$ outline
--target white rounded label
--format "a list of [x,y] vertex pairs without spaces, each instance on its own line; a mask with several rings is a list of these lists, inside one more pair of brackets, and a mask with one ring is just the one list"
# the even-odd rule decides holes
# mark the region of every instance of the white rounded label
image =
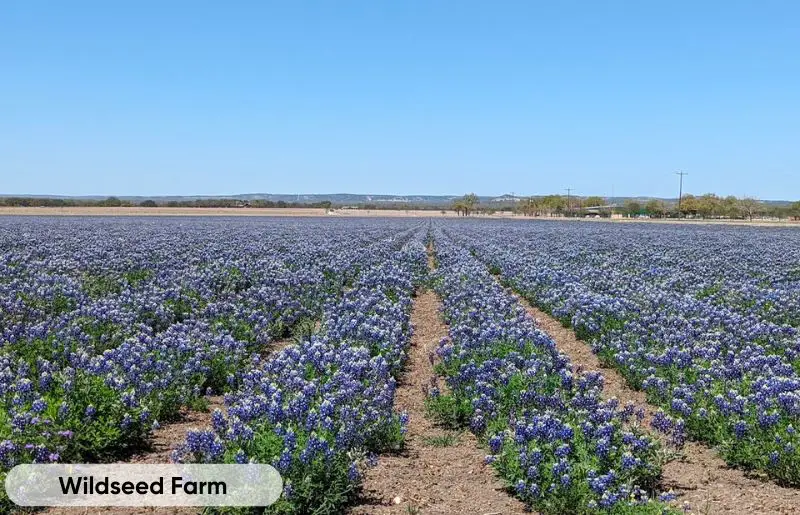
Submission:
[[8,474],[5,481],[5,490],[10,499],[18,505],[27,506],[269,506],[280,497],[283,486],[282,478],[276,469],[269,465],[249,464],[240,465],[226,464],[25,464],[14,467]]

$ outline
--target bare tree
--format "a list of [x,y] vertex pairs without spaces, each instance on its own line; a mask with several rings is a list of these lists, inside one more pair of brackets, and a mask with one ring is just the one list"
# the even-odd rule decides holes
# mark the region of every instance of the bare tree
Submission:
[[739,208],[742,212],[748,219],[748,220],[752,221],[754,216],[760,212],[763,206],[760,201],[754,198],[750,197],[746,197],[739,200]]

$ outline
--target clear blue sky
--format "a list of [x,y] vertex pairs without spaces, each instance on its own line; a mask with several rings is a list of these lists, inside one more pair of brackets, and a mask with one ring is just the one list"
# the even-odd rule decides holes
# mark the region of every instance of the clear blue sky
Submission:
[[326,1],[67,1],[7,0],[0,3],[0,193],[156,195],[160,194],[323,193],[461,194],[552,193],[571,187],[579,194],[629,195],[677,196],[677,170],[687,171],[686,192],[749,195],[767,199],[800,199],[800,1],[485,1],[402,0]]

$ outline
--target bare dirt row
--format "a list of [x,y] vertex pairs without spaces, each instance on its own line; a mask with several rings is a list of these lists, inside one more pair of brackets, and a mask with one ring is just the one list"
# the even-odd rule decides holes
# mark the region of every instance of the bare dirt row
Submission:
[[425,415],[426,388],[434,374],[429,355],[441,339],[447,335],[447,328],[440,318],[440,301],[433,291],[425,291],[415,299],[411,319],[414,330],[406,368],[395,396],[395,407],[410,414],[405,446],[401,454],[382,456],[377,466],[367,471],[361,504],[351,510],[350,514],[396,513],[453,514],[501,514],[524,513],[524,506],[505,491],[505,487],[490,466],[484,465],[485,452],[481,451],[476,438],[468,431],[456,435],[433,424]]
[[[663,471],[663,488],[679,495],[678,504],[688,503],[691,513],[706,514],[791,514],[800,513],[800,490],[778,486],[772,482],[748,475],[743,471],[729,467],[714,451],[699,443],[688,441],[681,450],[678,458],[666,464]],[[517,296],[538,327],[551,336],[560,352],[569,356],[574,367],[587,371],[600,370],[604,377],[604,397],[616,397],[622,405],[630,400],[646,410],[646,423],[659,408],[647,403],[645,393],[628,388],[623,377],[614,369],[605,367],[587,344],[579,339],[571,329],[566,328],[557,320],[532,305],[524,299]]]
[[[438,427],[425,416],[425,401],[428,386],[435,374],[432,363],[431,354],[440,341],[448,335],[448,329],[441,317],[441,301],[433,291],[427,290],[415,297],[411,315],[413,333],[404,374],[400,379],[395,398],[395,409],[409,413],[409,421],[404,448],[400,453],[381,457],[377,466],[367,471],[360,503],[349,511],[351,515],[362,515],[378,513],[471,514],[497,515],[526,513],[524,505],[506,492],[505,486],[490,467],[484,464],[485,452],[481,451],[476,437],[468,431],[454,433]],[[433,258],[429,248],[428,267],[434,269]]]

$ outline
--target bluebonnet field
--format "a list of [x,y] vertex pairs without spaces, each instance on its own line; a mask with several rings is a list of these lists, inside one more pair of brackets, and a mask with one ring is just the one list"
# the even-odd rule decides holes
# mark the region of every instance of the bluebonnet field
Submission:
[[441,342],[437,350],[438,370],[446,379],[446,389],[434,384],[428,403],[431,412],[443,422],[454,425],[466,425],[487,444],[491,453],[487,458],[527,504],[545,513],[582,513],[602,510],[617,513],[661,513],[667,509],[655,496],[662,458],[659,444],[639,426],[645,414],[632,405],[620,406],[616,400],[601,401],[603,378],[598,372],[576,374],[567,356],[558,353],[552,339],[536,328],[520,303],[492,277],[485,266],[440,230],[434,236],[438,266],[433,282],[443,301],[444,316],[449,325],[449,337]]
[[575,329],[605,362],[619,369],[631,386],[644,390],[652,403],[662,407],[666,414],[657,420],[664,430],[685,434],[716,448],[730,464],[765,472],[778,481],[790,485],[800,484],[800,315],[800,234],[797,230],[735,227],[547,223],[519,224],[484,223],[449,227],[453,237],[528,299]]
[[[598,373],[580,373],[528,316],[496,276],[576,330],[598,354],[665,410],[654,423],[678,447],[687,435],[713,445],[733,464],[765,471],[781,482],[798,484],[798,414],[800,410],[800,236],[789,230],[508,222],[479,220],[426,222],[408,219],[0,218],[0,424],[0,476],[19,462],[95,462],[123,459],[183,409],[204,409],[208,395],[224,395],[225,411],[214,411],[210,427],[190,432],[172,456],[178,462],[273,463],[286,480],[282,499],[269,510],[275,513],[337,513],[356,497],[366,467],[383,453],[402,447],[408,414],[394,410],[394,394],[412,334],[410,314],[416,290],[431,286],[440,296],[449,333],[431,357],[441,378],[432,378],[428,401],[429,414],[444,424],[472,429],[487,449],[487,458],[515,494],[536,510],[552,513],[659,513],[669,509],[659,498],[658,481],[666,451],[641,423],[642,411],[601,398],[603,379]],[[431,247],[438,268],[428,272],[426,245]]]
[[364,463],[372,462],[379,452],[399,449],[405,432],[406,414],[393,412],[396,377],[402,368],[411,333],[409,325],[411,298],[425,273],[427,265],[421,230],[412,235],[403,235],[365,254],[360,273],[352,285],[341,297],[325,307],[319,334],[303,339],[298,346],[286,348],[266,363],[252,368],[243,375],[240,387],[226,397],[227,415],[215,411],[213,430],[190,432],[186,442],[175,454],[176,461],[246,463],[250,461],[272,463],[284,477],[284,494],[272,510],[279,512],[304,513],[335,513],[351,499],[358,486]]
[[[281,442],[276,463],[288,479],[286,502],[298,512],[320,483],[333,492],[332,504],[352,490],[363,457],[356,453],[378,450],[383,439],[395,443],[401,438],[403,417],[391,411],[395,375],[401,366],[409,333],[408,310],[415,281],[424,270],[424,250],[418,222],[287,220],[112,218],[89,219],[7,218],[0,220],[0,396],[5,407],[0,414],[0,470],[6,471],[19,462],[91,462],[121,459],[129,449],[145,442],[153,428],[170,421],[185,406],[202,409],[207,394],[228,394],[229,418],[214,415],[214,426],[224,437],[209,440],[206,434],[189,435],[185,453],[201,450],[216,459],[219,449],[232,460],[267,459],[275,441]],[[272,341],[293,336],[302,343],[267,360]],[[325,337],[311,337],[319,320],[324,320]],[[315,482],[292,482],[294,470]],[[367,344],[344,346],[345,340]],[[344,470],[328,466],[331,459]]]

